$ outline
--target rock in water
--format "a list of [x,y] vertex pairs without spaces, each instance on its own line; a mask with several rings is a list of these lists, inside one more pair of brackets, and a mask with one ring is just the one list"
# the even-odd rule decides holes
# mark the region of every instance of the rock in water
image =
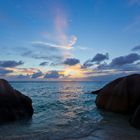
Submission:
[[100,108],[110,111],[115,112],[126,114],[132,114],[140,104],[140,74],[133,74],[128,76],[119,78],[111,82],[105,86],[101,89],[94,92],[97,94],[96,103],[97,107]]
[[18,91],[12,88],[10,84],[5,80],[4,79],[0,79],[0,122],[14,121],[26,118],[31,118],[33,114],[32,100],[28,97],[24,95]]

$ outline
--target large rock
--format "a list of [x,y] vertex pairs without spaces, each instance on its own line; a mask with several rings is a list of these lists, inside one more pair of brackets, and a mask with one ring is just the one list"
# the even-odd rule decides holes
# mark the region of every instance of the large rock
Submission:
[[133,113],[140,104],[140,74],[134,74],[132,75],[120,78],[117,79],[111,82],[105,86],[101,89],[97,91],[93,92],[93,93],[97,94],[96,103],[97,107],[100,108],[110,111],[127,114],[129,114]]
[[32,100],[28,97],[24,95],[18,91],[12,88],[8,82],[6,80],[0,79],[0,122],[14,121],[19,120],[25,118],[29,118],[33,115]]

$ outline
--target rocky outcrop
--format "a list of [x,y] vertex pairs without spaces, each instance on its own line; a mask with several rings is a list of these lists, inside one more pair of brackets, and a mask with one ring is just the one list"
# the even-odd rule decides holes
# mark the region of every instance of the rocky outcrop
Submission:
[[127,113],[125,114],[133,113],[140,103],[140,74],[136,74],[132,75],[120,78],[113,81],[108,84],[101,89],[95,94],[97,94],[96,103],[97,107],[102,108],[106,110],[121,113]]
[[133,113],[133,116],[130,122],[131,122],[132,125],[138,128],[140,128],[140,74],[135,74],[119,78],[111,82],[99,90],[92,92],[93,94],[97,94],[96,101],[95,101],[98,108],[105,109],[105,110],[115,112],[124,114],[128,114],[132,115]]
[[24,95],[18,91],[12,88],[10,84],[5,80],[4,79],[0,79],[0,122],[14,121],[26,118],[31,118],[33,114],[32,100],[28,97]]

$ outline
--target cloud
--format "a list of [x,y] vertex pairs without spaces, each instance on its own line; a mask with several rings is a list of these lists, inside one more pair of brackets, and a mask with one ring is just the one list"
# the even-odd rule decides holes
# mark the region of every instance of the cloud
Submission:
[[77,41],[77,37],[75,35],[71,35],[70,37],[66,34],[67,32],[68,25],[69,21],[67,16],[67,12],[63,9],[65,8],[59,7],[59,5],[57,5],[57,6],[54,10],[53,8],[54,12],[53,10],[54,14],[54,23],[55,35],[53,36],[56,36],[56,39],[61,46],[64,46],[64,48],[71,49],[76,42]]
[[22,79],[29,79],[30,77],[30,75],[17,75],[17,78]]
[[4,68],[0,68],[0,76],[4,76],[13,72],[14,71],[10,70]]
[[49,63],[53,63],[62,64],[65,59],[72,57],[72,50],[77,41],[77,36],[72,34],[68,34],[68,27],[69,21],[67,17],[67,13],[62,6],[61,8],[59,4],[57,6],[56,4],[54,10],[52,7],[52,27],[51,32],[45,31],[44,32],[46,33],[45,40],[43,37],[43,41],[41,40],[32,40],[32,41],[28,43],[28,46],[20,47],[19,53],[23,56],[21,57],[27,57],[33,59],[39,59],[43,61],[47,61]]
[[[72,56],[71,54],[71,50],[75,44],[77,40],[77,37],[74,35],[69,35],[67,34],[68,24],[69,23],[67,17],[67,13],[64,9],[63,7],[59,7],[59,5],[56,5],[55,9],[52,10],[53,14],[54,21],[53,19],[54,24],[53,28],[54,31],[50,33],[48,31],[47,33],[46,40],[44,41],[34,41],[32,42],[32,46],[35,47],[35,50],[32,51],[35,51],[36,49],[36,52],[32,52],[29,56],[36,59],[41,59],[48,60],[54,63],[54,62],[59,61],[56,63],[61,63],[67,58]],[[51,35],[51,40],[50,38]]]
[[44,77],[44,78],[49,79],[57,79],[64,76],[64,74],[59,74],[59,72],[54,70],[55,71],[49,71]]
[[[52,43],[45,42],[39,41],[35,41],[31,43],[35,46],[41,47],[45,47],[43,48],[47,47],[51,49],[55,49],[53,50],[58,49],[71,49],[71,47],[69,47],[65,46]],[[73,40],[70,41],[72,41],[70,45],[73,45]],[[69,44],[68,43],[68,45],[69,45]]]
[[46,66],[50,63],[47,62],[43,62],[38,65],[42,66]]
[[[96,79],[103,78],[104,80],[108,78],[109,79],[115,77],[116,77],[120,74],[124,75],[125,74],[140,73],[140,57],[139,55],[134,53],[134,54],[132,53],[127,55],[114,58],[110,63],[107,63],[105,62],[101,64],[98,64],[93,70],[92,75],[94,75]],[[87,76],[88,78],[88,75]]]
[[136,71],[134,72],[139,71],[140,71],[140,67],[139,63],[135,63],[137,64],[128,64],[121,67],[122,70],[125,71]]
[[110,81],[117,79],[115,78],[126,76],[130,74],[134,74],[134,72],[131,72],[127,73],[129,72],[120,71],[118,72],[113,73],[115,72],[105,73],[104,73],[100,75],[99,74],[94,76],[87,77],[88,80],[99,81],[105,81],[107,84],[109,80]]
[[34,42],[33,44],[32,42],[30,49],[25,51],[25,52],[22,53],[23,58],[24,57],[27,57],[35,59],[40,59],[54,62],[58,61],[62,61],[64,58],[62,54],[62,53],[61,49],[57,48],[58,47],[53,47],[49,46],[42,42],[43,43]]
[[97,65],[97,68],[96,66],[95,70],[99,71],[110,70],[108,69],[112,70],[111,69],[118,71],[139,71],[140,69],[140,67],[139,62],[136,62],[140,60],[140,55],[139,55],[136,53],[132,53],[124,56],[120,56],[113,59],[112,60],[110,63],[105,63],[105,62],[101,64]]
[[37,71],[37,72],[32,74],[31,78],[35,79],[40,77],[44,75],[41,71]]
[[101,64],[96,67],[96,70],[99,71],[110,70],[108,69],[112,70],[111,69],[118,71],[136,71],[134,72],[140,71],[140,67],[139,63],[134,64],[136,63],[134,63],[130,63],[132,64],[127,64],[119,66],[113,66],[109,64]]
[[72,48],[73,46],[74,45],[75,45],[77,41],[77,37],[74,35],[73,34],[69,40],[68,45],[67,43],[68,48]]
[[25,62],[19,61],[14,61],[10,60],[8,61],[0,61],[0,67],[12,67],[10,68],[15,67],[25,64],[23,63]]
[[5,75],[1,77],[9,81],[30,81],[31,79],[30,75],[26,74],[27,75],[20,74],[18,75]]
[[97,53],[93,58],[86,61],[85,60],[84,64],[80,67],[84,69],[84,68],[88,68],[94,65],[95,63],[98,64],[104,61],[109,59],[109,54],[107,53],[105,54]]
[[135,46],[133,49],[132,47],[132,51],[140,51],[140,45]]
[[29,57],[34,59],[38,59],[45,60],[55,63],[57,62],[58,63],[62,63],[66,58],[71,57],[70,49],[66,48],[68,47],[62,46],[61,46],[53,44],[48,44],[50,43],[35,41],[37,42],[32,42],[31,45],[32,46],[27,49],[29,50],[25,49],[25,52],[23,49],[22,56],[25,57]]
[[24,75],[20,74],[21,75],[15,75],[10,77],[13,79],[17,79],[20,80],[18,79],[22,80],[20,79],[25,80],[29,80],[31,78],[30,75],[26,74],[28,75]]
[[50,66],[56,66],[60,64],[54,63],[50,63]]
[[41,71],[37,68],[8,68],[8,69],[13,71],[13,74],[11,75],[31,75],[39,71]]
[[89,80],[107,80],[113,79],[119,77],[119,75],[125,75],[135,73],[140,73],[140,55],[136,53],[130,53],[130,54],[122,56],[117,57],[113,59],[112,60],[111,62],[107,63],[108,62],[98,63],[91,63],[91,61],[90,59],[85,62],[81,67],[84,71],[85,69],[84,75],[85,73],[85,78]]
[[93,66],[93,62],[92,64],[91,60],[88,60],[84,62],[84,64],[80,67],[83,69],[89,68],[89,67]]
[[102,70],[109,69],[111,68],[109,64],[105,63],[97,65],[96,69],[98,70]]
[[75,58],[67,58],[64,62],[65,66],[66,65],[72,66],[77,64],[80,63],[80,60]]
[[140,60],[140,55],[139,55],[136,53],[132,53],[125,56],[122,56],[114,58],[110,64],[111,67],[115,67],[122,66],[127,64],[131,64],[138,60]]
[[93,57],[94,58],[90,61],[93,62],[99,63],[105,60],[108,60],[109,58],[109,57],[108,53],[104,54],[98,53]]

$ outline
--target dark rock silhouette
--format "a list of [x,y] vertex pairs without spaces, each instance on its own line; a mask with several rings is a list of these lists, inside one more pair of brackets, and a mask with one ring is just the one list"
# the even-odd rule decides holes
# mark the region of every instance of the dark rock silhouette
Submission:
[[[105,109],[105,110],[119,113],[126,114],[133,114],[134,112],[134,116],[132,117],[131,124],[136,124],[140,127],[140,119],[138,119],[138,115],[140,118],[140,106],[138,109],[138,107],[140,104],[140,74],[135,74],[119,78],[111,82],[99,90],[92,92],[93,94],[97,94],[96,101],[95,101],[98,108]],[[135,126],[137,125],[133,125]]]
[[105,86],[101,89],[97,91],[95,91],[97,95],[96,102],[97,107],[105,109],[109,111],[117,112],[122,113],[127,113],[125,114],[133,113],[140,103],[140,74],[135,74],[128,76],[119,78],[111,82]]
[[33,114],[32,101],[30,98],[24,95],[18,91],[12,88],[10,84],[5,80],[4,79],[0,79],[0,122],[14,121],[26,118],[31,118]]
[[93,91],[92,94],[98,94],[101,90],[100,88],[99,90]]

